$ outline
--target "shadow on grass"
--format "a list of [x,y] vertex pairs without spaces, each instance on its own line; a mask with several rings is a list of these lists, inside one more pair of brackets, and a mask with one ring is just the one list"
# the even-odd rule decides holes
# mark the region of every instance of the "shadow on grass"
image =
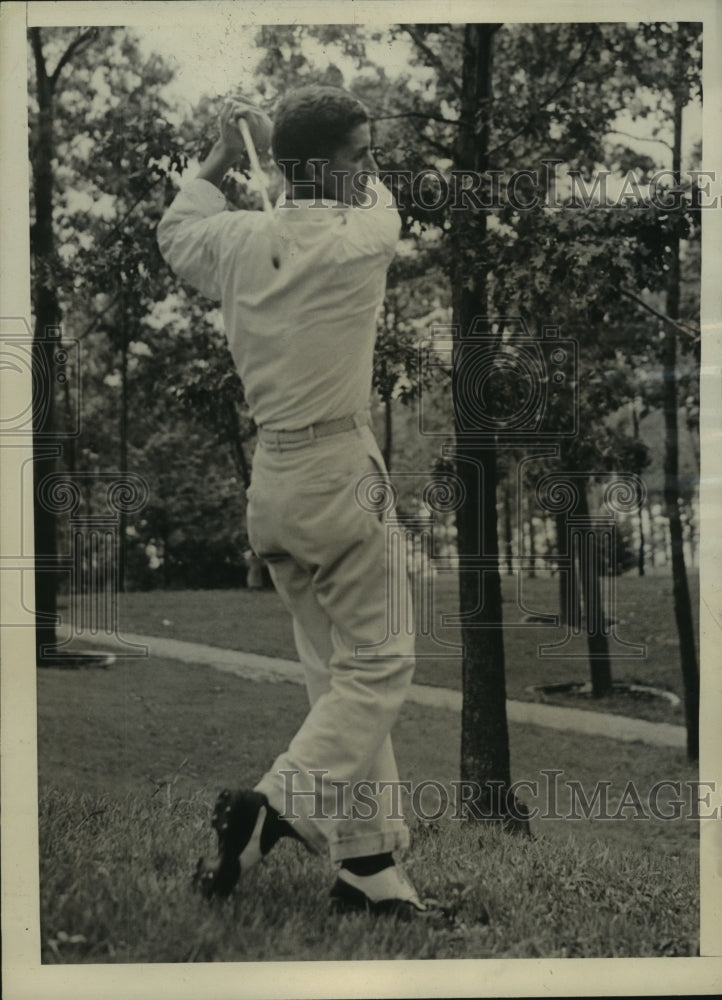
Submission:
[[203,795],[171,802],[130,795],[118,800],[47,789],[40,795],[41,927],[44,963],[189,962],[517,957],[574,957],[694,955],[697,947],[696,865],[692,859],[677,860],[615,848],[512,837],[486,825],[445,821],[431,825],[414,824],[406,868],[422,894],[438,898],[456,911],[456,924],[448,929],[363,915],[337,917],[329,914],[327,893],[334,875],[330,864],[285,841],[243,879],[234,896],[224,903],[207,903],[191,889],[190,877],[197,855],[212,846],[207,826],[208,806]]

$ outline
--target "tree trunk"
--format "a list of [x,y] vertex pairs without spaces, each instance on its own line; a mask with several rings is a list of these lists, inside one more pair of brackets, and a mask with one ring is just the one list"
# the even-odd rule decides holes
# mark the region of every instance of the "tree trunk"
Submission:
[[[699,758],[699,675],[691,604],[684,557],[683,534],[679,505],[678,462],[678,404],[676,380],[676,329],[670,322],[664,326],[663,357],[663,393],[665,426],[664,497],[670,536],[675,617],[678,631],[681,665],[685,694],[685,713],[687,733],[687,752],[691,761]],[[670,235],[669,240],[671,250],[666,299],[666,314],[672,319],[679,319],[680,277],[680,241],[678,236]],[[675,185],[680,183],[683,96],[678,90],[674,97],[673,174]]]
[[639,549],[638,547],[638,575],[641,577],[645,576],[645,539],[643,519],[643,509],[641,504],[638,510]]
[[647,499],[646,508],[649,522],[648,537],[649,562],[651,567],[654,568],[656,564],[656,533],[654,523],[654,516],[651,502]]
[[[577,569],[574,560],[570,559],[570,568],[568,572],[563,569],[561,563],[561,558],[565,548],[567,537],[567,519],[564,513],[555,514],[555,522],[557,542],[557,552],[559,575],[559,594],[560,624],[568,626],[574,630],[579,630],[581,623],[581,609]],[[567,553],[570,558],[572,553]]]
[[[120,478],[123,482],[127,476],[128,466],[128,441],[127,436],[128,412],[128,320],[125,304],[125,294],[123,293],[121,300],[121,400],[119,422],[120,466]],[[118,541],[118,588],[120,593],[125,593],[125,586],[127,555],[127,514],[121,505],[119,516]]]
[[544,533],[546,564],[552,579],[556,572],[556,562],[554,546],[556,529],[547,512],[544,512]]
[[[501,618],[502,608],[497,529],[497,453],[494,441],[477,441],[459,424],[458,385],[452,380],[455,407],[457,472],[465,488],[465,498],[457,513],[458,548],[461,559],[483,560],[483,570],[460,571],[460,609],[463,620],[461,770],[461,781],[474,783],[482,816],[502,820],[508,829],[529,831],[523,808],[507,793],[511,783],[506,701],[504,652]],[[488,168],[489,124],[492,99],[491,79],[493,36],[499,25],[469,24],[465,25],[462,75],[461,120],[469,123],[481,121],[478,131],[470,124],[459,128],[455,153],[455,167],[483,172]],[[473,218],[470,212],[456,212],[452,221],[452,300],[457,352],[471,332],[474,318],[487,315],[487,260],[484,253],[486,218],[483,213]],[[471,266],[463,249],[472,238],[479,254]]]
[[[57,644],[56,633],[58,573],[51,567],[57,558],[57,530],[55,514],[41,502],[40,487],[44,479],[55,472],[57,448],[42,446],[56,435],[55,406],[54,354],[59,344],[52,334],[58,333],[61,316],[53,279],[52,264],[54,252],[53,215],[53,84],[46,72],[39,28],[30,28],[30,35],[33,48],[37,83],[38,119],[36,142],[32,166],[34,194],[35,221],[31,231],[31,242],[34,264],[33,300],[35,315],[32,361],[33,366],[34,536],[36,567],[35,571],[36,657],[38,666],[47,665]],[[37,568],[44,562],[47,569]]]
[[[54,100],[59,74],[75,54],[95,37],[97,29],[88,29],[77,35],[60,58],[52,75],[48,75],[40,28],[32,27],[29,31],[35,69],[38,111],[37,128],[31,166],[35,217],[31,230],[31,250],[34,266],[32,295],[35,318],[32,351],[33,400],[33,469],[35,573],[35,630],[36,662],[38,666],[57,665],[57,594],[59,582],[56,515],[42,501],[42,483],[57,470],[56,456],[62,452],[59,442],[65,435],[57,428],[55,416],[55,353],[61,345],[61,312],[55,285],[55,247],[53,223]],[[71,665],[70,657],[64,656],[63,665]]]
[[[638,575],[642,578],[645,574],[645,539],[643,517],[643,506],[640,502],[638,509],[638,523],[639,537],[638,560]],[[632,403],[633,428],[635,440],[639,440],[639,421],[636,406]],[[637,473],[641,474],[641,469],[637,468]]]
[[512,531],[509,488],[509,480],[506,476],[504,481],[503,496],[504,524],[505,544],[506,566],[506,572],[508,576],[513,575],[513,563]]
[[390,397],[384,400],[384,441],[382,453],[387,468],[390,472],[391,465],[393,438],[392,411],[392,401]]
[[695,518],[692,498],[683,500],[684,520],[686,522],[689,550],[690,564],[693,568],[696,564],[696,543]]
[[[529,578],[536,578],[536,558],[537,554],[535,533],[534,529],[533,506],[530,497],[527,506],[529,537],[529,546],[530,562],[528,574]],[[518,503],[523,504],[523,498],[519,497]]]
[[[601,564],[601,552],[598,538],[592,528],[586,538],[588,545],[588,558],[580,569],[579,573],[584,603],[584,620],[589,653],[592,688],[592,697],[597,698],[602,697],[612,692],[612,677],[607,638],[604,623],[606,609],[602,607],[599,574],[609,572],[609,568]],[[586,491],[586,482],[581,482],[579,492],[578,514],[582,518],[589,518],[589,512]]]
[[76,440],[74,434],[73,402],[71,392],[71,381],[70,377],[66,377],[63,383],[63,404],[65,424],[64,431],[68,438],[66,457],[66,466],[71,479],[74,478],[77,472],[77,455]]

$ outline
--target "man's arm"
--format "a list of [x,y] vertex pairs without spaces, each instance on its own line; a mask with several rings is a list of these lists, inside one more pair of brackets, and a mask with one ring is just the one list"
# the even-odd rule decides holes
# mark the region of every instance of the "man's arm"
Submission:
[[238,101],[228,101],[224,106],[220,120],[220,137],[202,165],[196,178],[184,186],[164,215],[158,227],[157,236],[161,253],[174,272],[187,281],[203,294],[217,302],[221,296],[218,262],[219,242],[226,217],[226,204],[219,187],[228,169],[241,160],[244,154],[244,145],[237,122],[240,117],[245,118],[258,149],[267,150],[270,141],[271,123],[267,116],[251,105]]

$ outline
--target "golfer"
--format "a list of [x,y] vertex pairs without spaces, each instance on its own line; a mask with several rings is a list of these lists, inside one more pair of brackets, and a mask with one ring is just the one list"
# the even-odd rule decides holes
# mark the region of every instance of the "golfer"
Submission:
[[[229,895],[242,874],[285,834],[341,864],[330,895],[334,907],[413,916],[429,913],[392,855],[408,846],[408,832],[398,802],[398,775],[389,733],[409,689],[414,665],[414,643],[402,615],[399,628],[390,628],[389,602],[397,587],[387,576],[386,528],[380,515],[357,502],[357,485],[364,475],[388,475],[368,422],[377,311],[384,297],[386,272],[398,241],[400,222],[391,194],[376,178],[368,115],[361,103],[342,89],[316,86],[294,90],[281,101],[273,123],[255,107],[239,100],[227,102],[221,114],[220,137],[195,179],[185,185],[158,225],[159,246],[171,268],[206,296],[221,303],[227,337],[258,432],[246,515],[252,549],[267,563],[276,589],[291,614],[311,707],[297,734],[252,790],[220,793],[211,822],[218,835],[218,859],[211,864],[200,860],[195,880],[207,897]],[[239,120],[244,118],[256,149],[271,152],[284,173],[285,194],[271,211],[229,211],[218,188],[229,168],[244,161],[245,151]]]

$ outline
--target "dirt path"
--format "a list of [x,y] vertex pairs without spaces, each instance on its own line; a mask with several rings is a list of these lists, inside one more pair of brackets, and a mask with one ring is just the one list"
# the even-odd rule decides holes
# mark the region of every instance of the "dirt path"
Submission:
[[[656,723],[624,716],[529,702],[507,700],[507,713],[510,723],[530,724],[606,737],[627,742],[640,742],[652,745],[685,748],[686,734],[684,727],[665,723]],[[125,641],[147,647],[150,655],[189,663],[204,664],[249,680],[304,683],[299,662],[160,637],[124,635]],[[461,710],[461,692],[429,685],[413,684],[407,700],[420,705],[457,711]],[[88,637],[95,645],[99,638]]]

